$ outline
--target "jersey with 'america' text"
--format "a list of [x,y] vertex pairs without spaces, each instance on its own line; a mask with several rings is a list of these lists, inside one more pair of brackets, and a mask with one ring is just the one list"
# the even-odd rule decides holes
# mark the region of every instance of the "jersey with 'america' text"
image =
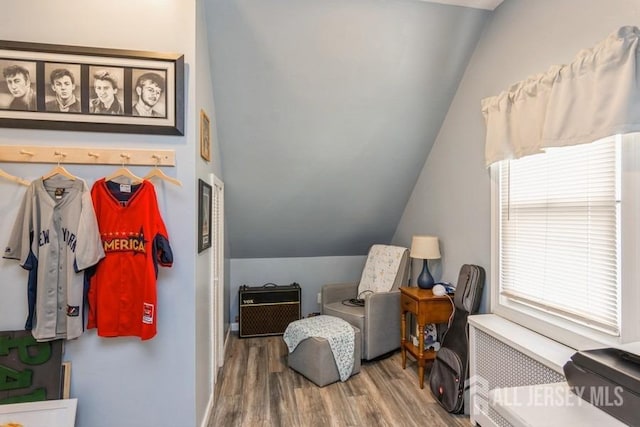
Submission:
[[174,261],[166,228],[158,208],[155,190],[152,183],[145,180],[138,184],[122,184],[103,179],[94,182],[91,192],[103,246],[105,257],[98,265],[94,274],[91,278],[88,295],[89,307],[89,316],[87,328],[97,328],[98,335],[103,337],[136,336],[144,340],[154,337],[157,331],[157,293],[156,284],[159,265],[170,267]]

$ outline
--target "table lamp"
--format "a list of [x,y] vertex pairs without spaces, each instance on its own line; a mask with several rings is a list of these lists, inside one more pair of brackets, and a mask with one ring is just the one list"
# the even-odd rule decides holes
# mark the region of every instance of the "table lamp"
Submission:
[[438,238],[434,236],[421,235],[417,236],[413,236],[410,252],[410,257],[424,260],[423,268],[417,279],[417,283],[420,288],[427,289],[431,289],[434,284],[434,280],[428,268],[428,260],[441,258],[439,247]]

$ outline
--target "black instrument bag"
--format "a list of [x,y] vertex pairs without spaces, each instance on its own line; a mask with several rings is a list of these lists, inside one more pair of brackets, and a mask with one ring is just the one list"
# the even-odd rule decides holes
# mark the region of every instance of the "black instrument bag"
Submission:
[[566,379],[572,391],[579,397],[613,416],[626,424],[633,426],[640,426],[640,356],[620,349],[612,348],[604,348],[576,352],[563,367]]
[[476,265],[466,264],[461,267],[453,301],[455,306],[454,317],[442,340],[441,346],[432,365],[429,377],[430,388],[433,395],[443,408],[452,413],[460,413],[464,411],[464,405],[465,383],[468,377],[468,362],[469,350],[467,318],[469,314],[473,314],[477,312],[480,302],[485,279],[485,272],[483,268]]

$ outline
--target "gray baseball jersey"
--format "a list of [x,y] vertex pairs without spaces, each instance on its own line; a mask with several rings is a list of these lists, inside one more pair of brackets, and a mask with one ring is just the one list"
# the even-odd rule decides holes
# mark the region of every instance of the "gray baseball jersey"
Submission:
[[19,260],[22,267],[30,271],[28,288],[29,316],[26,328],[31,330],[36,340],[45,341],[62,338],[71,339],[79,337],[83,331],[83,311],[84,270],[96,264],[104,255],[96,218],[89,190],[86,183],[80,179],[72,180],[60,175],[55,175],[47,180],[37,179],[27,188],[3,257]]

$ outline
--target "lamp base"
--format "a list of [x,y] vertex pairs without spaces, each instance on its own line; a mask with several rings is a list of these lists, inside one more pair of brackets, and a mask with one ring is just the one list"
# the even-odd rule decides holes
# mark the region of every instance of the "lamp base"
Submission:
[[417,283],[420,288],[425,289],[431,289],[434,285],[434,280],[428,269],[428,260],[424,259],[423,269],[417,279]]

